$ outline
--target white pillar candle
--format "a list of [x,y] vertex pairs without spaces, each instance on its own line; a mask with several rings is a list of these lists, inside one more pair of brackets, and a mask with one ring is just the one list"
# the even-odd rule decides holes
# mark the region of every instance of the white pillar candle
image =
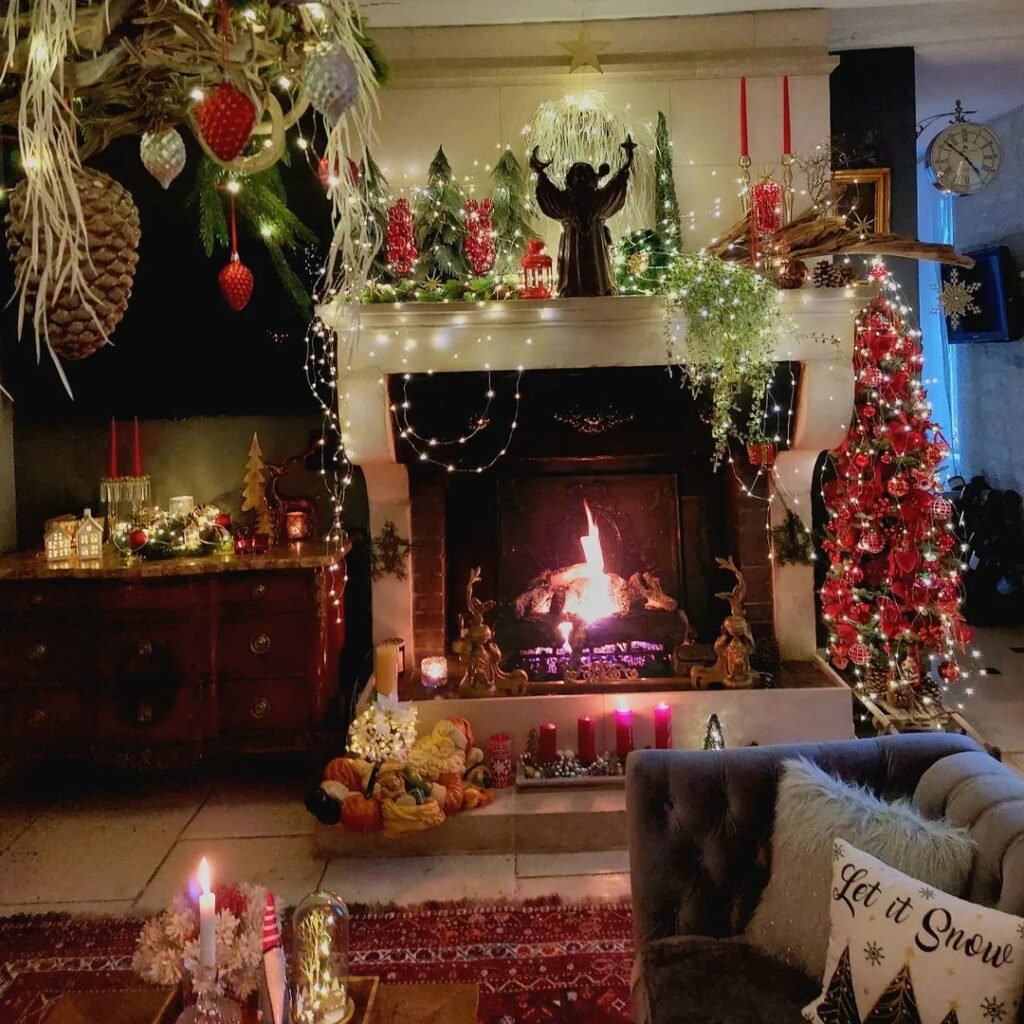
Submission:
[[386,642],[377,645],[374,650],[374,665],[375,687],[378,694],[385,697],[392,695],[397,690],[399,670],[399,649],[396,644]]
[[216,964],[216,906],[215,895],[211,890],[211,871],[207,860],[204,856],[200,862],[197,875],[202,892],[199,898],[200,927],[199,932],[199,965],[204,968],[214,968]]

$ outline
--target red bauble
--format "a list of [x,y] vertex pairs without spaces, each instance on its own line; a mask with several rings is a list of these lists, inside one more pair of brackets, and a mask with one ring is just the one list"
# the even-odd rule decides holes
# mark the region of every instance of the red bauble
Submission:
[[255,122],[256,110],[250,98],[230,83],[222,81],[195,108],[194,116],[203,140],[212,152],[222,161],[231,161],[240,155],[249,139]]
[[230,262],[219,272],[218,281],[224,299],[233,310],[237,312],[245,308],[251,298],[254,287],[254,279],[252,273],[241,261],[237,253],[233,253]]
[[136,551],[145,546],[148,542],[148,535],[144,529],[135,529],[128,534],[128,543],[131,550]]
[[936,545],[943,554],[948,554],[952,551],[956,544],[956,538],[950,533],[946,532],[939,535],[936,539]]
[[[335,171],[333,175],[329,172],[329,159],[325,156],[320,159],[318,166],[318,178],[324,190],[328,191],[336,185],[340,177],[339,166],[335,163]],[[349,178],[352,185],[358,185],[360,177],[360,168],[352,159],[348,157],[348,164]]]
[[871,653],[870,648],[862,642],[852,644],[849,650],[849,658],[855,664],[862,666],[866,665],[870,662]]
[[861,416],[865,419],[873,419],[877,412],[876,406],[868,404],[861,407],[860,412]]
[[859,547],[863,550],[872,554],[876,554],[882,551],[885,546],[885,539],[882,531],[876,528],[870,528],[862,532],[859,543]]
[[215,517],[215,523],[217,526],[226,528],[230,526],[232,521],[230,514],[222,513]]
[[867,387],[876,389],[882,380],[882,371],[874,366],[870,366],[861,372],[861,381]]
[[932,516],[937,519],[947,520],[953,515],[953,505],[948,499],[941,497],[936,497],[931,504],[929,510]]
[[869,270],[868,275],[870,280],[878,282],[884,280],[888,275],[888,268],[881,260],[873,261]]
[[939,665],[938,672],[942,679],[950,683],[956,682],[960,678],[961,672],[957,663],[951,659],[946,659]]
[[841,643],[835,643],[829,647],[828,651],[832,662],[837,669],[842,670],[848,666],[849,662],[849,652],[846,646]]
[[888,480],[886,487],[890,495],[898,499],[903,497],[909,492],[909,484],[904,475],[898,474]]

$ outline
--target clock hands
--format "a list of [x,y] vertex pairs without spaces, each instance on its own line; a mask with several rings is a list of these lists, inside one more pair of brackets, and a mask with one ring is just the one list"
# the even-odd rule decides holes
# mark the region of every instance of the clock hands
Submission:
[[980,177],[982,173],[979,167],[965,153],[952,143],[949,143],[951,149],[964,159],[975,173]]

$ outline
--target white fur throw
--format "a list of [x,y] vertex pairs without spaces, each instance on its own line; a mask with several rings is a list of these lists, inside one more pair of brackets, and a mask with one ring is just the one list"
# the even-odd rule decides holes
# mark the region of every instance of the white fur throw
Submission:
[[805,760],[786,760],[778,788],[772,844],[772,874],[745,934],[750,944],[819,980],[823,977],[829,937],[829,916],[833,850],[836,839],[842,839],[901,871],[949,894],[963,895],[973,864],[975,845],[968,831],[945,822],[925,819],[906,801],[884,802],[862,787],[846,784]]

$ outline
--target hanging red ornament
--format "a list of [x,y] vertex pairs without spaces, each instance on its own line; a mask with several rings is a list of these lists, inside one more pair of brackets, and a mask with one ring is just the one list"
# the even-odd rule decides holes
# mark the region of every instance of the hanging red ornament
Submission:
[[237,249],[237,232],[234,194],[230,198],[230,219],[232,252],[230,262],[219,271],[218,282],[224,299],[234,311],[239,312],[248,304],[254,290],[254,279],[251,271],[241,262]]
[[952,503],[947,499],[943,497],[936,497],[932,502],[929,508],[929,512],[935,519],[946,520],[952,516],[954,509]]
[[479,276],[485,274],[493,267],[496,253],[494,229],[491,222],[492,202],[489,198],[479,201],[468,199],[464,205],[464,215],[467,234],[463,243],[463,248],[475,274]]
[[390,270],[399,277],[406,277],[412,274],[419,254],[414,242],[414,231],[413,214],[408,200],[401,198],[388,209],[388,223],[386,231],[387,255]]
[[130,532],[127,538],[130,549],[134,552],[139,550],[147,544],[149,539],[146,531],[140,528]]
[[777,457],[777,449],[773,442],[766,440],[762,441],[751,441],[747,443],[747,454],[749,463],[753,466],[762,466],[769,468],[774,465]]
[[870,662],[871,656],[871,652],[869,647],[864,643],[859,641],[850,646],[849,652],[849,658],[854,664],[862,666],[866,665]]
[[940,663],[938,670],[939,674],[944,681],[951,683],[956,682],[960,677],[961,671],[957,663],[951,659],[947,659]]
[[873,388],[877,388],[881,382],[883,376],[881,370],[876,367],[872,366],[862,370],[860,377],[861,381],[866,387]]
[[882,551],[885,546],[885,540],[882,531],[876,528],[869,528],[862,533],[859,543],[859,547],[863,550],[871,554],[876,554]]
[[908,493],[910,486],[906,479],[906,477],[900,474],[896,474],[887,481],[886,487],[890,495],[898,499],[903,497]]
[[888,275],[888,269],[884,262],[880,260],[874,260],[869,268],[868,275],[870,280],[877,282],[884,280]]
[[[318,178],[325,191],[329,191],[340,182],[340,169],[336,161],[334,174],[330,174],[328,157],[323,156],[318,163]],[[360,168],[351,158],[347,158],[350,183],[354,186],[359,184],[360,177]]]
[[195,108],[194,117],[203,140],[208,148],[222,161],[230,162],[241,154],[251,135],[255,121],[256,113],[252,100],[229,82],[222,82],[211,90]]
[[840,643],[836,643],[829,646],[828,650],[831,660],[835,667],[841,671],[845,669],[849,663],[849,653],[847,647]]
[[765,177],[760,181],[750,186],[750,203],[752,228],[758,236],[773,235],[781,228],[783,205],[783,186],[769,177]]

